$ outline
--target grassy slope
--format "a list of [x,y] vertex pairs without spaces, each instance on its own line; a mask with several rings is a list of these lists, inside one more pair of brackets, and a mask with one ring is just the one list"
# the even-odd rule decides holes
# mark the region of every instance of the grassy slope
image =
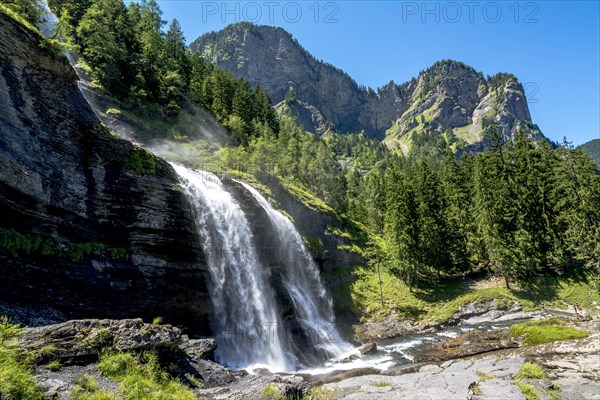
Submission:
[[411,292],[401,279],[382,268],[381,270],[383,297],[383,306],[381,302],[377,272],[374,267],[355,266],[351,272],[354,279],[345,279],[341,276],[328,276],[329,279],[340,279],[339,286],[331,292],[338,306],[349,308],[357,315],[365,319],[381,320],[391,312],[395,312],[400,319],[414,319],[429,322],[443,322],[452,317],[460,307],[475,301],[494,300],[500,303],[516,300],[527,310],[541,308],[543,302],[546,307],[564,308],[568,304],[578,303],[587,310],[594,311],[596,304],[600,304],[599,279],[597,275],[584,275],[577,277],[545,277],[542,282],[524,282],[510,290],[506,289],[501,282],[490,283],[482,281],[449,280],[429,289],[415,289]]

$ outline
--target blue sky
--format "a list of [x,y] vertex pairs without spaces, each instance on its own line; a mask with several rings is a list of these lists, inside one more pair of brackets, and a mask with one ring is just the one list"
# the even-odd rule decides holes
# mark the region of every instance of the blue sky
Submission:
[[313,55],[346,71],[360,84],[377,88],[392,80],[401,83],[413,77],[436,61],[449,58],[461,61],[488,75],[503,71],[515,74],[525,87],[533,120],[550,139],[560,141],[564,135],[577,144],[600,137],[600,1],[565,2],[555,1],[467,1],[433,2],[411,1],[247,1],[237,2],[178,0],[158,0],[165,19],[178,18],[189,42],[205,32],[221,29],[231,23],[247,20],[260,24],[280,26],[289,31]]

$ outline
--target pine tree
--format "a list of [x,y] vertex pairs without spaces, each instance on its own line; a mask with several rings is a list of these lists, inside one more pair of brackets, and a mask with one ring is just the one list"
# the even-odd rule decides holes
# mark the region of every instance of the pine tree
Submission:
[[418,223],[418,211],[414,191],[408,181],[396,166],[392,166],[386,175],[386,203],[385,226],[384,230],[387,243],[387,250],[392,270],[402,277],[412,291],[413,286],[417,285],[420,277],[420,233]]
[[549,202],[550,190],[547,180],[547,172],[551,171],[551,167],[541,148],[537,148],[523,133],[517,133],[513,154],[513,190],[516,214],[515,251],[515,262],[520,266],[522,275],[532,275],[540,272],[549,265],[547,258],[551,253],[554,240],[551,222],[553,217],[551,207]]
[[160,98],[162,88],[160,80],[161,72],[163,68],[161,56],[164,51],[164,41],[161,32],[164,22],[161,18],[162,13],[155,0],[144,0],[139,3],[131,3],[128,10],[132,23],[135,27],[136,36],[139,42],[140,46],[139,62],[144,84],[142,88],[156,101]]
[[253,110],[253,100],[252,91],[249,84],[245,79],[241,78],[236,85],[235,92],[232,101],[232,109],[233,113],[239,116],[246,124],[250,124],[254,115]]
[[514,253],[514,233],[516,229],[516,211],[512,193],[513,187],[510,180],[510,160],[507,160],[508,154],[501,144],[501,138],[497,131],[493,130],[491,137],[492,144],[490,150],[478,156],[474,168],[474,196],[477,227],[477,231],[480,236],[485,249],[488,264],[492,270],[503,277],[507,288],[510,288],[510,280],[518,275],[518,271]]
[[96,79],[112,93],[121,97],[128,95],[130,86],[134,83],[137,73],[131,54],[136,55],[135,36],[128,18],[127,10],[121,0],[96,0],[84,14],[77,28],[77,34],[79,38],[83,54],[93,69]]
[[416,193],[416,201],[418,209],[419,240],[420,246],[419,250],[422,263],[422,268],[427,268],[430,272],[428,275],[431,280],[436,272],[439,279],[442,272],[447,272],[452,269],[452,265],[450,255],[448,249],[448,229],[444,212],[445,208],[445,204],[439,181],[436,175],[432,170],[427,160],[423,159],[419,164]]
[[591,158],[579,149],[573,149],[572,145],[565,139],[557,151],[559,159],[554,171],[554,189],[552,195],[556,217],[556,226],[564,243],[565,248],[572,260],[582,265],[592,268],[600,269],[600,173]]
[[31,24],[36,26],[40,20],[42,15],[42,11],[37,1],[35,0],[3,0],[2,3],[19,15]]
[[463,272],[469,270],[468,237],[468,232],[472,227],[470,208],[470,194],[468,186],[470,177],[459,164],[455,156],[448,150],[445,157],[441,177],[442,181],[441,183],[443,190],[445,201],[444,215],[447,225],[448,232],[447,243],[448,248],[452,261],[452,265],[457,272]]

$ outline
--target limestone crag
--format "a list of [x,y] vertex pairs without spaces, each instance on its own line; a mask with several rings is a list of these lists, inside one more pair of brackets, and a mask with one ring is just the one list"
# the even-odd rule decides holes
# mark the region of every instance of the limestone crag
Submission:
[[229,26],[221,31],[207,33],[192,43],[191,48],[215,64],[266,89],[280,111],[290,112],[307,131],[323,134],[333,127],[343,133],[365,131],[371,138],[384,139],[390,147],[398,147],[407,152],[415,136],[425,133],[446,134],[444,139],[458,148],[477,148],[489,135],[491,124],[497,126],[504,140],[512,140],[518,130],[523,130],[536,139],[543,138],[538,128],[532,124],[523,86],[511,74],[500,74],[486,78],[472,68],[459,62],[446,60],[437,63],[406,83],[399,85],[392,81],[375,91],[360,86],[343,71],[313,57],[287,32],[281,28],[240,23]]

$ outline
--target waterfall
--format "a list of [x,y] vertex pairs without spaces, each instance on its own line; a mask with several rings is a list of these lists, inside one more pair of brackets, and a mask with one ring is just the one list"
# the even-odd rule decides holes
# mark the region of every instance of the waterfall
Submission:
[[304,334],[304,343],[295,340],[291,342],[293,350],[296,354],[316,353],[317,358],[321,361],[344,354],[352,349],[351,345],[342,340],[335,326],[332,302],[325,289],[321,279],[319,270],[305,246],[303,240],[292,222],[288,218],[278,211],[253,187],[243,182],[236,181],[251,193],[267,214],[279,240],[278,247],[282,250],[281,258],[283,263],[281,283],[285,288],[293,305],[294,319],[294,326],[286,325],[288,337],[291,336],[290,328],[300,329]]
[[58,18],[51,10],[48,4],[47,0],[39,0],[38,3],[42,11],[42,17],[38,24],[40,31],[44,37],[49,38],[54,34],[54,30],[58,22]]
[[276,306],[274,293],[269,284],[267,271],[260,263],[249,224],[242,210],[230,193],[226,191],[218,177],[208,172],[195,172],[183,167],[172,164],[196,210],[197,226],[204,245],[210,276],[209,288],[214,309],[214,332],[218,345],[216,356],[218,361],[236,369],[243,368],[251,368],[260,366],[279,371],[290,371],[294,369],[295,360],[286,347],[281,331],[282,322]]
[[[249,185],[239,182],[253,197],[265,212],[278,239],[278,247],[281,251],[280,266],[272,268],[262,262],[247,218],[243,210],[216,175],[207,172],[193,171],[178,165],[172,164],[194,208],[197,225],[207,259],[209,271],[209,289],[214,309],[213,328],[218,347],[215,354],[218,361],[234,369],[263,367],[275,371],[293,371],[310,363],[321,362],[349,351],[352,347],[342,340],[335,327],[332,303],[320,279],[319,271],[303,243],[302,239],[290,220],[273,208],[261,194]],[[283,297],[290,301],[290,310],[285,318],[277,298]]]

